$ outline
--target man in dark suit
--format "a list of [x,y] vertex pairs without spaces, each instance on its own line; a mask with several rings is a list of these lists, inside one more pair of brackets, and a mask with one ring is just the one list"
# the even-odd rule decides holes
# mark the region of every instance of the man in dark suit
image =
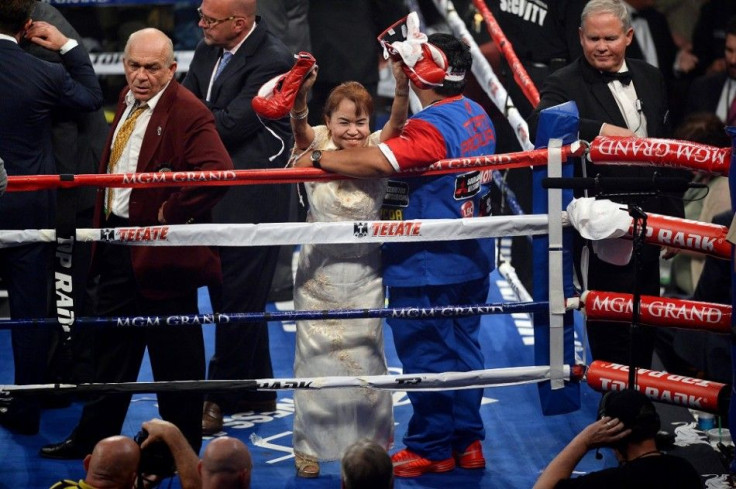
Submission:
[[[237,169],[280,168],[286,166],[290,145],[290,128],[287,120],[261,121],[251,107],[251,100],[268,80],[291,69],[293,58],[284,44],[271,34],[266,25],[256,14],[256,0],[203,0],[199,10],[204,39],[198,46],[183,84],[207,105],[214,114],[217,129]],[[210,289],[213,306],[216,312],[263,312],[277,261],[279,246],[262,247],[223,247],[220,251],[222,261],[223,281],[221,290]],[[216,326],[215,352],[209,364],[208,379],[273,378],[269,346],[267,322]],[[288,220],[289,185],[234,186],[214,210],[214,221],[222,223],[244,223],[283,222]],[[222,429],[223,413],[245,410],[270,411],[276,408],[275,392],[246,392],[233,395],[210,394],[202,414],[203,433],[212,435]]]
[[[91,112],[82,112],[70,110],[55,110],[52,115],[53,150],[57,174],[91,174],[96,172],[110,128],[105,118],[104,108]],[[91,382],[93,369],[90,358],[90,347],[86,341],[87,335],[85,330],[72,326],[55,337],[47,377],[50,382]],[[74,228],[91,228],[96,191],[95,187],[79,187],[70,189],[58,190],[57,229],[65,239],[73,236]],[[73,241],[72,246],[72,286],[73,309],[75,318],[90,314],[85,309],[85,285],[91,254],[91,244]],[[32,13],[33,21],[44,21],[56,27],[62,34],[80,43],[78,48],[87,54],[80,35],[57,8],[47,3],[36,0]],[[35,57],[54,63],[63,63],[59,53],[23,39],[19,45]],[[55,268],[49,272],[59,271],[67,275],[66,263],[55,260]],[[63,397],[57,396],[48,400],[56,403],[65,402]],[[65,261],[69,248],[69,241],[63,244]]]
[[725,71],[720,71],[704,75],[694,80],[689,91],[686,107],[686,113],[707,112],[715,113],[726,125],[736,125],[736,105],[732,111],[731,106],[736,100],[736,17],[732,17],[726,27],[726,34],[724,55],[725,63]]
[[[121,92],[116,115],[99,169],[101,173],[121,173],[232,169],[232,163],[216,131],[212,115],[202,103],[174,80],[176,64],[171,40],[157,29],[144,29],[131,34],[125,49],[123,61],[128,87]],[[197,287],[216,284],[221,278],[218,256],[212,248],[200,246],[188,247],[124,246],[101,243],[93,252],[92,273],[95,314],[99,316],[129,316],[197,314]],[[93,335],[97,382],[131,382],[136,380],[144,352],[148,348],[154,378],[159,381],[204,379],[205,368],[204,349],[201,326],[164,326],[144,329],[102,328]],[[95,224],[99,227],[151,226],[211,222],[210,210],[226,191],[219,187],[184,187],[136,188],[99,189],[95,210]],[[101,439],[120,433],[130,400],[130,394],[99,396],[86,404],[79,423],[70,437],[63,442],[42,448],[41,455],[50,458],[81,458]],[[200,422],[202,395],[194,392],[158,394],[160,415],[179,427],[196,452],[201,446]]]
[[[34,0],[10,0],[0,2],[0,138],[0,154],[10,175],[35,175],[56,173],[52,148],[51,115],[55,107],[79,111],[91,111],[99,108],[103,100],[102,93],[88,56],[74,40],[70,40],[54,27],[44,22],[32,22],[30,18]],[[48,312],[48,288],[49,248],[43,244],[27,244],[0,250],[0,266],[3,282],[9,293],[10,313],[13,319],[46,317]],[[54,192],[50,191],[12,193],[0,199],[0,229],[52,228],[55,211]],[[12,336],[16,384],[43,383],[52,331],[41,328],[13,329]],[[41,406],[36,398],[19,398],[11,401],[5,400],[0,413],[0,424],[18,433],[31,434],[38,432]],[[52,64],[37,59],[22,50],[17,43],[24,37],[47,48],[61,53],[62,63]]]
[[[535,134],[539,113],[543,109],[569,101],[576,102],[580,117],[580,139],[591,141],[598,135],[611,136],[667,137],[668,131],[665,81],[659,70],[643,61],[625,58],[626,47],[632,42],[633,34],[628,13],[621,0],[591,0],[584,8],[579,33],[584,56],[548,77],[540,93],[541,102],[530,118],[530,128]],[[631,293],[636,279],[632,262],[622,266],[605,262],[591,252],[587,277],[580,277],[584,289],[623,292]],[[593,358],[628,364],[629,333],[627,328],[615,323],[597,323],[588,329]],[[639,280],[641,294],[659,296],[659,247],[645,246],[640,262],[642,270]],[[651,177],[653,169],[641,167],[594,166],[587,164],[575,168],[576,175],[615,177]],[[655,197],[639,203],[646,212],[683,216],[682,202],[666,197]],[[645,367],[651,365],[654,337],[654,332],[643,328],[637,342],[636,359],[638,366]],[[579,238],[575,243],[576,264],[580,272],[580,257],[584,243]],[[623,73],[621,81],[612,77],[618,73]]]

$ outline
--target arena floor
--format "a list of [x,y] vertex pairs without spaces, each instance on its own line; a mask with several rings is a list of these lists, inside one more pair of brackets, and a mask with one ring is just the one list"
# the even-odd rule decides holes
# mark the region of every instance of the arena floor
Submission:
[[[515,489],[530,488],[545,465],[577,432],[593,420],[600,395],[582,384],[582,408],[575,413],[546,417],[542,415],[536,385],[486,388],[482,410],[487,434],[483,446],[488,465],[484,471],[457,469],[451,473],[427,475],[416,479],[397,479],[397,489],[417,487],[444,488],[451,486],[484,489]],[[254,458],[253,487],[290,488],[340,488],[338,462],[322,463],[322,474],[317,480],[296,479],[291,448],[291,432],[293,405],[291,391],[280,391],[277,412],[265,414],[240,413],[226,419],[225,433],[242,439],[249,447]],[[41,432],[36,436],[13,435],[0,427],[0,488],[47,488],[60,479],[81,479],[84,473],[81,461],[51,461],[40,458],[37,453],[40,446],[64,439],[74,426],[81,411],[81,404],[76,403],[69,407],[44,411]],[[530,318],[526,315],[484,316],[481,337],[487,368],[533,365],[533,352]],[[678,437],[672,453],[689,458],[703,476],[708,488],[728,487],[723,465],[686,409],[658,405],[665,429]],[[294,347],[294,324],[271,323],[271,347],[276,377],[291,377]],[[157,415],[154,395],[137,395],[131,405],[123,434],[131,436],[136,434],[142,422]],[[396,426],[396,449],[404,447],[401,441],[412,407],[404,395],[398,393],[393,397]],[[0,330],[0,384],[11,384],[13,380],[9,332]],[[590,452],[577,467],[581,472],[598,470],[616,464],[612,454],[607,452],[600,461]],[[510,287],[494,272],[489,302],[509,300]],[[400,373],[401,366],[395,354],[390,329],[386,326],[386,350],[388,363],[392,373]],[[205,326],[204,332],[209,357],[212,353],[214,328]],[[150,367],[146,362],[139,380],[151,380]],[[165,480],[161,487],[179,488],[178,480]],[[289,303],[270,304],[269,308],[286,308]]]

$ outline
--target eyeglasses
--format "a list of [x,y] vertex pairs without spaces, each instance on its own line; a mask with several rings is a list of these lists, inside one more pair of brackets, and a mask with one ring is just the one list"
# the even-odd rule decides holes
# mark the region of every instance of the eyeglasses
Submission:
[[240,18],[245,18],[241,16],[235,16],[233,15],[226,18],[221,19],[217,19],[204,15],[200,6],[197,11],[200,21],[203,22],[206,27],[209,28],[224,22]]

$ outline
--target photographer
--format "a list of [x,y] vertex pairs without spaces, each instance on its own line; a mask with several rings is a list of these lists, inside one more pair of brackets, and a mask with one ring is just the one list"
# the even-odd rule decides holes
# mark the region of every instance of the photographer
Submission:
[[[689,489],[702,487],[700,477],[687,460],[660,452],[656,447],[655,436],[660,427],[659,417],[652,403],[643,393],[630,389],[620,391],[610,391],[603,396],[598,411],[598,420],[584,428],[548,465],[534,485],[534,489],[593,488],[597,489],[616,488],[645,488],[649,489],[666,488],[671,489],[676,488]],[[620,466],[591,473],[572,479],[570,477],[575,467],[589,450],[602,447],[611,447],[614,451]]]
[[182,489],[200,489],[202,485],[198,470],[199,459],[182,433],[173,423],[159,419],[153,419],[142,424],[144,438],[140,445],[144,455],[158,444],[164,443],[169,450],[178,473]]
[[51,489],[79,488],[84,489],[133,489],[136,480],[141,452],[137,444],[130,438],[122,436],[113,436],[99,441],[95,446],[92,452],[85,457],[83,462],[86,473],[85,479],[77,482],[69,480],[62,480],[53,485]]
[[208,444],[200,461],[179,429],[172,423],[158,419],[153,419],[141,425],[148,434],[140,446],[146,459],[146,450],[158,443],[163,442],[170,451],[178,473],[182,489],[249,489],[251,480],[252,460],[248,449],[239,439],[228,437],[220,437],[213,440]]

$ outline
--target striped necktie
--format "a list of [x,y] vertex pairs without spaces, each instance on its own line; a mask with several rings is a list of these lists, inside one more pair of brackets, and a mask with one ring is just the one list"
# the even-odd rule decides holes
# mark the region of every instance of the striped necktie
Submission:
[[[129,141],[135,126],[137,120],[147,107],[147,104],[142,104],[131,111],[126,119],[120,127],[113,143],[108,164],[107,173],[114,173],[117,164],[123,152]],[[114,189],[108,188],[106,197],[105,214],[108,218],[112,208]]]

